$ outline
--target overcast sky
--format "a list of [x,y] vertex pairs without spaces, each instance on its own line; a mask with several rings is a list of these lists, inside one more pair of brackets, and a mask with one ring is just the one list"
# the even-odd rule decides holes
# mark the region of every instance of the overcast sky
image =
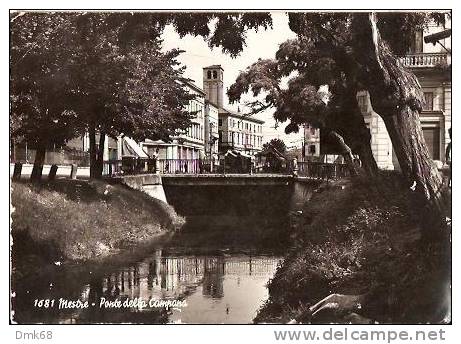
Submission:
[[[194,37],[189,35],[181,39],[172,27],[167,27],[163,35],[164,43],[164,49],[179,48],[186,51],[179,57],[179,61],[187,67],[185,76],[193,80],[199,87],[203,87],[202,76],[202,68],[214,64],[221,64],[224,70],[224,91],[234,82],[240,71],[244,70],[259,58],[273,58],[278,48],[279,44],[290,38],[294,38],[295,34],[288,28],[288,16],[283,12],[272,12],[273,24],[273,28],[266,31],[262,29],[258,32],[248,31],[246,42],[247,45],[238,57],[232,58],[228,55],[222,53],[220,48],[210,49],[205,41],[200,37]],[[254,116],[265,121],[264,130],[264,142],[277,137],[283,139],[288,146],[296,145],[301,146],[301,133],[295,134],[285,135],[284,128],[289,123],[281,123],[277,129],[274,128],[275,122],[272,117],[272,111],[268,111]],[[224,93],[224,101],[225,107],[236,110],[238,105],[229,105],[227,95]]]

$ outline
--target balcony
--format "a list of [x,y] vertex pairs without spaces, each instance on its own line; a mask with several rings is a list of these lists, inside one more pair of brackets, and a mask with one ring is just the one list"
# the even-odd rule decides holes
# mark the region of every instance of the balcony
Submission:
[[416,54],[408,54],[403,57],[398,58],[400,62],[404,67],[411,68],[424,68],[445,67],[451,63],[448,53],[418,53]]

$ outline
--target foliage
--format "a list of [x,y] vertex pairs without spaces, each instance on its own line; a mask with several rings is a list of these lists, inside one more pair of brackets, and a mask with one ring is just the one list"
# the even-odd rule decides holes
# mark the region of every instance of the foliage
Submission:
[[[223,50],[234,56],[244,48],[246,30],[271,26],[271,17],[264,13],[209,13],[195,14],[185,13],[69,12],[63,13],[14,12],[11,16],[11,105],[12,137],[22,137],[29,142],[52,143],[62,145],[65,141],[86,131],[90,132],[90,155],[101,160],[102,154],[95,151],[95,131],[112,136],[127,135],[139,140],[147,138],[167,140],[179,130],[185,130],[190,124],[191,114],[185,110],[185,106],[193,97],[184,89],[183,67],[175,60],[182,51],[176,50],[162,52],[160,36],[166,25],[172,24],[182,37],[187,34],[203,36],[211,46],[221,45]],[[211,21],[216,25],[212,33],[208,25]],[[100,140],[99,151],[103,149],[104,141]]]
[[12,17],[11,34],[10,67],[11,98],[10,126],[11,136],[19,140],[25,140],[32,146],[42,145],[49,146],[53,144],[61,145],[68,139],[73,137],[78,130],[76,118],[76,113],[67,107],[66,100],[65,85],[69,83],[69,75],[66,71],[70,54],[68,47],[69,43],[66,39],[62,39],[70,29],[70,23],[66,14],[47,14],[32,17],[16,15]]
[[386,183],[379,186],[366,180],[359,180],[352,184],[345,182],[318,190],[304,208],[295,225],[293,236],[293,248],[269,284],[270,298],[257,315],[256,322],[287,322],[293,319],[302,322],[347,322],[341,314],[333,314],[327,319],[311,319],[309,307],[331,293],[367,295],[366,302],[358,312],[363,316],[384,323],[396,323],[435,322],[443,320],[447,310],[444,289],[449,278],[449,250],[438,242],[422,251],[418,241],[421,234],[417,221],[419,214],[411,208],[411,195],[402,189],[402,180],[396,175],[384,176]]
[[[290,121],[286,129],[287,132],[298,131],[299,124],[308,123],[318,127],[325,126],[334,126],[334,122],[338,120],[338,111],[349,104],[351,91],[363,89],[365,85],[357,79],[357,72],[360,67],[352,58],[356,33],[361,28],[352,26],[352,22],[357,13],[289,13],[289,27],[297,34],[297,38],[288,40],[281,44],[273,59],[258,60],[241,73],[228,91],[230,101],[238,101],[244,93],[252,92],[255,97],[264,92],[263,100],[251,103],[254,112],[259,112],[270,108],[274,109],[273,117],[280,122]],[[378,14],[378,25],[383,38],[397,55],[408,51],[415,32],[427,26],[431,20],[444,21],[444,14],[427,12],[397,13],[383,12]],[[328,85],[329,97],[318,88],[323,85]],[[289,79],[287,88],[282,87],[286,77]],[[325,104],[327,98],[329,102]]]
[[271,148],[282,154],[284,154],[287,150],[287,148],[285,142],[282,140],[277,138],[273,138],[275,139],[272,139],[268,142],[263,144],[262,149],[263,153],[266,152],[268,152]]

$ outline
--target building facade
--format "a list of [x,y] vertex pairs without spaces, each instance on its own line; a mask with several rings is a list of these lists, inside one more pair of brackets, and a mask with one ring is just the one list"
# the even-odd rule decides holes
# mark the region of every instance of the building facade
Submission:
[[205,93],[197,86],[191,82],[184,83],[190,93],[194,94],[196,98],[189,101],[186,107],[187,111],[194,114],[191,125],[185,132],[177,134],[179,135],[172,138],[171,142],[164,142],[160,140],[155,141],[147,139],[139,144],[149,156],[153,156],[158,148],[158,158],[162,160],[194,160],[198,159],[202,156],[204,156],[205,150]]
[[[450,141],[449,132],[451,125],[451,37],[440,39],[437,44],[423,42],[425,36],[444,31],[451,28],[451,22],[447,21],[446,26],[431,25],[423,31],[417,32],[411,48],[408,54],[400,58],[400,64],[414,72],[423,90],[425,103],[420,114],[420,120],[424,138],[430,155],[440,168],[445,164],[445,151]],[[379,167],[385,169],[399,169],[399,165],[384,123],[380,116],[372,110],[368,92],[362,91],[357,94],[357,99],[366,123],[371,133],[371,147],[375,158]]]
[[214,104],[218,107],[218,125],[219,141],[218,148],[220,153],[223,154],[230,150],[240,151],[250,155],[254,155],[262,150],[263,125],[264,121],[245,116],[239,112],[232,111],[224,107],[224,69],[219,65],[213,65],[208,67],[203,67],[203,88],[205,92],[207,101]]
[[320,157],[320,130],[306,123],[303,127],[304,132],[303,153],[304,160],[311,160]]
[[228,150],[236,150],[250,155],[254,155],[262,150],[262,140],[263,138],[262,129],[264,122],[256,119],[251,119],[238,113],[232,112],[228,110],[222,109],[219,114],[219,148],[220,152],[224,153]]
[[205,101],[205,153],[208,158],[216,158],[218,154],[218,146],[219,136],[218,125],[219,111],[218,106],[208,101]]

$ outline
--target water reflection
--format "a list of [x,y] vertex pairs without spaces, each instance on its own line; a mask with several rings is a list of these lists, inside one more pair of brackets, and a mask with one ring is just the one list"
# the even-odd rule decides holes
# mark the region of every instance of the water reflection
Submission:
[[[281,258],[270,256],[230,255],[222,256],[189,256],[173,255],[157,250],[152,256],[134,265],[120,269],[99,279],[92,280],[90,284],[85,286],[81,293],[82,300],[98,305],[102,296],[108,301],[133,299],[138,298],[146,301],[151,299],[172,300],[183,300],[187,301],[187,306],[179,309],[170,309],[168,316],[168,322],[197,323],[250,323],[255,316],[257,310],[268,296],[266,284],[273,275]],[[87,321],[113,321],[114,313],[153,312],[152,308],[134,308],[111,311],[103,310],[93,307],[89,314],[80,314]],[[125,315],[126,320],[131,318]]]

